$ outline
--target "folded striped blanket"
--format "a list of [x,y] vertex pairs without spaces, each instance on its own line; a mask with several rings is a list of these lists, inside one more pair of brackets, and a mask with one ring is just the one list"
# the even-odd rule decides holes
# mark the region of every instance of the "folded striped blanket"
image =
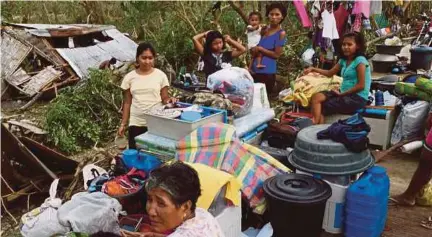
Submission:
[[265,209],[265,203],[263,185],[265,180],[276,175],[289,172],[289,169],[271,156],[255,147],[240,142],[235,136],[235,129],[232,125],[219,123],[211,123],[202,126],[178,142],[177,145],[176,159],[192,163],[200,163],[229,173],[236,177],[242,185],[241,189],[244,196],[246,196],[251,206],[256,213],[262,214]]

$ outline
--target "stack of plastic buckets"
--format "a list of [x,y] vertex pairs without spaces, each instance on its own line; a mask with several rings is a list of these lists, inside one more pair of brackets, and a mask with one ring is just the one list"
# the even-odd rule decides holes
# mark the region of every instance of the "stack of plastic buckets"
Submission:
[[330,125],[315,125],[301,130],[297,136],[295,146],[293,151],[288,159],[291,164],[296,168],[296,173],[305,174],[313,176],[322,179],[328,183],[332,190],[332,196],[327,200],[322,227],[326,232],[337,234],[343,232],[345,213],[345,200],[347,191],[352,181],[356,179],[358,175],[374,165],[374,159],[368,150],[358,153],[354,153],[346,149],[345,145],[329,140],[317,140],[317,133],[327,128]]

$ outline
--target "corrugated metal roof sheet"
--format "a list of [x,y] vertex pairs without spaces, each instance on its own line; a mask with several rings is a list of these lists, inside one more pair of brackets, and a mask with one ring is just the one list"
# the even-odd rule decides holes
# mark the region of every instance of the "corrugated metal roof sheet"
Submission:
[[26,28],[25,29],[26,31],[33,35],[41,37],[51,37],[52,35],[51,31],[57,32],[61,32],[69,30],[78,30],[80,29],[84,31],[89,31],[94,32],[101,31],[109,29],[115,29],[115,26],[111,25],[102,25],[80,24],[19,24],[9,23],[9,25]]
[[98,68],[103,61],[111,59],[113,57],[121,61],[130,61],[135,59],[137,44],[116,29],[112,29],[104,31],[114,40],[99,43],[93,46],[76,48],[56,48],[57,52],[67,61],[80,78],[85,78],[89,76],[88,68]]
[[46,29],[60,29],[79,28],[84,28],[103,27],[107,25],[102,25],[82,24],[23,24],[13,23],[9,23],[9,25],[15,26],[19,26],[24,28],[41,29],[39,30]]

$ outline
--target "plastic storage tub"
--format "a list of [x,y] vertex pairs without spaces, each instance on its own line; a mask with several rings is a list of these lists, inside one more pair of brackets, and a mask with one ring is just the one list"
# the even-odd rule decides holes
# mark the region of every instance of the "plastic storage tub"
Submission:
[[400,45],[392,45],[378,44],[377,43],[376,48],[377,53],[382,54],[394,55],[399,54],[401,50],[404,46]]
[[410,68],[413,69],[422,69],[427,70],[431,69],[432,59],[432,47],[420,46],[418,47],[412,48],[410,49],[411,55],[411,61]]
[[[218,123],[216,122],[227,123],[228,121],[227,116],[227,112],[224,110],[215,109],[213,108],[200,106],[203,110],[204,117],[198,120],[193,122],[185,121],[178,119],[174,119],[162,117],[150,114],[145,114],[145,118],[147,122],[148,131],[152,134],[175,140],[179,140],[188,135],[202,125],[210,123]],[[183,103],[178,103],[178,104],[186,107],[192,105]]]

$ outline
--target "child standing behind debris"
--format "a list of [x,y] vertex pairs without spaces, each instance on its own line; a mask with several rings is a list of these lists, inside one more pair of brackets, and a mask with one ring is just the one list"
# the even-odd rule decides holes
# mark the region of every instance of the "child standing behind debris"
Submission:
[[[257,46],[261,39],[261,37],[262,31],[265,30],[265,26],[263,30],[263,27],[260,25],[262,18],[260,13],[254,11],[249,14],[247,30],[246,35],[247,33],[248,47],[248,51],[252,48]],[[263,68],[266,66],[261,63],[262,61],[262,54],[258,52],[259,53],[253,54],[251,52],[251,61],[249,65],[249,70],[252,71],[252,68],[253,62],[255,58],[257,59],[257,63],[256,67],[259,68]]]

